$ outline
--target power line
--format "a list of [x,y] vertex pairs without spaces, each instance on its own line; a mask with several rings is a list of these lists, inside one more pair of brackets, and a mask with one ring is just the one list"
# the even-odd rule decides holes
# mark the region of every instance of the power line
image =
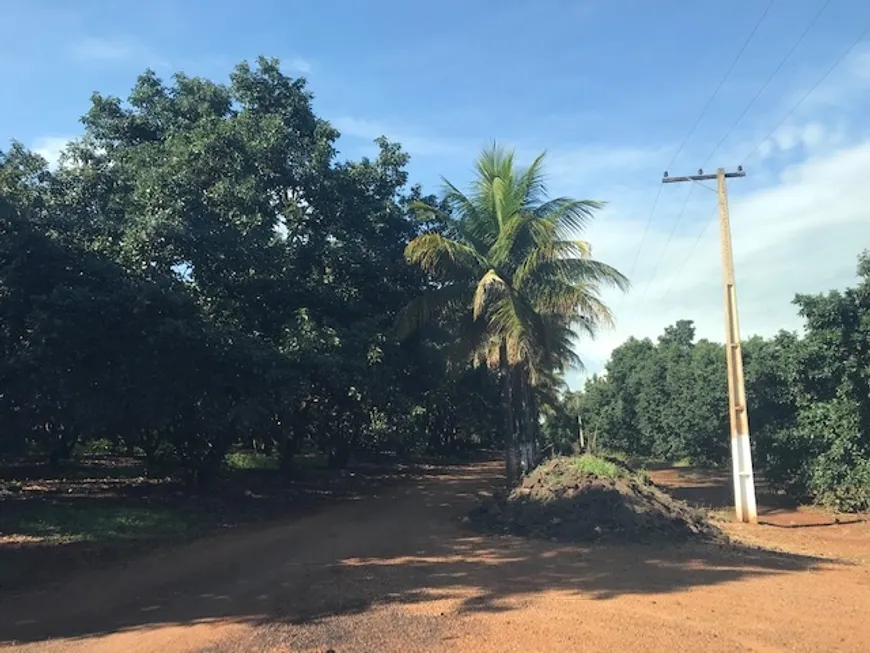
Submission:
[[848,49],[829,67],[825,73],[801,98],[770,132],[742,159],[744,163],[759,150],[763,144],[769,140],[797,110],[812,94],[820,85],[826,81],[837,67],[845,60],[870,32],[870,25],[868,25],[852,43]]
[[713,211],[695,240],[689,252],[679,270],[672,279],[671,283],[665,292],[661,297],[662,301],[668,295],[675,285],[677,279],[681,277],[683,271],[686,265],[691,258],[700,241],[713,222],[717,214],[718,209],[715,207]]
[[[856,48],[870,32],[870,25],[868,25],[839,57],[787,113],[777,124],[749,153],[742,158],[741,166],[760,149],[762,145],[770,139],[797,110],[830,76]],[[673,279],[670,285],[660,299],[664,299],[673,288],[676,281],[681,275],[687,263],[691,258],[700,241],[713,222],[716,215],[715,208],[705,226],[696,238],[688,254],[679,270]]]
[[[698,126],[707,113],[712,104],[742,56],[775,2],[775,0],[769,0],[768,4],[745,39],[736,55],[697,118],[673,155],[666,168],[671,168]],[[662,191],[662,184],[659,185],[647,222],[633,262],[628,275],[630,280],[635,270],[653,219]]]
[[691,185],[689,190],[678,214],[672,225],[664,246],[661,250],[659,257],[650,275],[639,301],[643,301],[648,291],[665,256],[665,254],[676,230],[677,226],[680,222],[689,202],[694,190],[695,186]]
[[787,62],[825,10],[829,5],[831,0],[825,0],[822,6],[814,16],[776,68],[772,72],[750,101],[736,120],[725,134],[719,141],[713,150],[704,161],[701,166],[703,168],[726,140],[746,115],[777,74]]
[[670,161],[667,168],[671,168],[677,157],[681,152],[711,106],[714,100],[736,66],[756,32],[774,4],[775,0],[769,0],[768,4],[758,19],[753,28],[744,41],[740,49],[699,115]]
[[[706,158],[700,167],[703,168],[733,132],[768,86],[794,53],[828,6],[831,0],[825,0],[821,7],[812,18],[807,26],[792,45],[784,57],[774,69],[743,110],[736,120],[721,138],[713,150]],[[691,188],[670,231],[661,254],[650,278],[641,297],[641,301],[643,301],[668,248],[685,212],[694,187]]]

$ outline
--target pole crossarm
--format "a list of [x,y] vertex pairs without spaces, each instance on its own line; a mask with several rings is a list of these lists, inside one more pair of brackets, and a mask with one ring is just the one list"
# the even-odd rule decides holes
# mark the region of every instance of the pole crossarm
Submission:
[[[703,181],[718,180],[718,173],[709,174],[705,174],[700,170],[698,175],[670,177],[666,171],[662,178],[662,183],[674,183],[694,181]],[[736,172],[723,173],[725,178],[736,178],[745,177],[746,174],[740,166]]]

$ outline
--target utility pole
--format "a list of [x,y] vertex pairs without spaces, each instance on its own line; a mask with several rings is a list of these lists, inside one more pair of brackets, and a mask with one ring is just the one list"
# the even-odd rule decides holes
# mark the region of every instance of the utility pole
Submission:
[[748,415],[745,390],[742,350],[739,329],[735,278],[726,182],[727,178],[746,177],[741,165],[737,172],[727,173],[720,167],[715,174],[705,174],[699,169],[698,175],[679,177],[668,177],[668,172],[663,175],[662,183],[697,182],[716,179],[718,186],[718,200],[726,332],[725,344],[727,363],[730,429],[735,510],[738,521],[757,524],[757,511],[751,455]]

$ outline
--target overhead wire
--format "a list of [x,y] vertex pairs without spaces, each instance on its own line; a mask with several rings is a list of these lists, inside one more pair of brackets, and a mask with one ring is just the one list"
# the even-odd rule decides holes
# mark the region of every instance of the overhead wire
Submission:
[[729,129],[722,137],[714,148],[702,164],[700,168],[703,168],[733,132],[758,99],[767,88],[778,73],[788,61],[826,9],[832,0],[826,0],[813,17],[810,22],[794,43],[776,68],[771,73]]
[[855,40],[851,44],[849,48],[828,68],[824,74],[800,99],[784,117],[780,121],[743,159],[743,164],[760,149],[764,143],[768,141],[785,123],[812,94],[819,86],[827,80],[830,76],[870,33],[870,24],[868,24]]
[[[832,0],[825,0],[820,8],[812,18],[807,26],[794,42],[783,58],[770,74],[731,126],[720,139],[714,148],[699,167],[703,169],[721,146],[733,132],[768,86],[794,53],[825,10]],[[694,190],[693,184],[689,190],[678,214],[672,226],[658,260],[650,276],[640,299],[641,303],[645,299],[646,295],[654,280],[665,254],[682,219]]]
[[[867,25],[852,43],[834,62],[816,82],[804,94],[767,135],[744,156],[740,164],[744,165],[765,143],[769,141],[786,122],[800,107],[833,73],[870,33],[870,25]],[[694,253],[701,239],[715,220],[718,211],[718,207],[713,210],[704,227],[696,238],[680,269],[673,278],[671,283],[660,299],[666,298],[673,288],[676,281],[681,275],[686,265]]]
[[[739,50],[703,108],[668,163],[665,169],[670,169],[686,145],[696,129],[711,107],[713,102],[728,79],[772,7],[776,0],[770,0],[757,20],[752,29],[744,40]],[[636,254],[627,277],[632,278],[645,242],[658,204],[663,190],[663,185],[659,184],[645,227],[641,240],[638,246]],[[620,300],[620,308],[624,299]],[[691,188],[688,195],[691,195]]]
[[[731,134],[746,115],[764,91],[793,54],[830,3],[830,0],[825,1],[779,63],[773,70],[734,122],[701,165],[702,169]],[[680,224],[694,189],[692,185],[670,231],[657,263],[641,297],[641,301],[643,301],[652,283],[679,224]]]

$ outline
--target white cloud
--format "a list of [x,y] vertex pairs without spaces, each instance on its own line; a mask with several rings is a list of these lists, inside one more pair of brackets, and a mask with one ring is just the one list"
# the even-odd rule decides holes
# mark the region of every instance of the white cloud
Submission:
[[60,161],[60,157],[63,151],[73,138],[69,136],[45,136],[35,140],[30,149],[47,160],[51,168],[56,168]]
[[847,136],[845,127],[841,125],[827,126],[819,122],[813,122],[802,125],[786,123],[758,147],[758,157],[762,160],[776,154],[788,153],[798,148],[804,148],[808,153],[817,151],[823,148],[837,147],[845,141]]
[[[795,103],[803,99],[802,110],[841,109],[845,103],[849,103],[866,96],[867,87],[870,83],[870,46],[859,44],[844,54],[843,60],[838,63],[836,59],[821,64],[816,77],[803,88],[799,88],[786,100],[790,103]],[[803,97],[813,89],[809,97]],[[836,67],[830,69],[835,63]]]
[[[747,162],[747,178],[729,182],[731,217],[741,334],[771,336],[781,329],[799,330],[803,324],[792,301],[797,293],[818,293],[855,284],[858,253],[870,248],[870,217],[867,213],[870,191],[863,172],[870,164],[870,127],[865,120],[870,64],[870,50],[856,49],[810,96],[805,95],[826,71],[820,69],[811,74],[812,82],[785,96],[779,109],[738,133],[715,158],[734,166],[753,151]],[[666,186],[633,274],[634,289],[628,296],[606,293],[606,302],[617,311],[617,327],[592,341],[583,340],[576,346],[590,373],[600,371],[613,349],[631,336],[654,338],[678,319],[694,319],[698,337],[722,341],[724,334],[721,268],[715,194],[696,189],[679,228],[673,231],[676,209],[684,201],[686,191]],[[595,256],[627,273],[632,268],[650,212],[652,197],[642,203],[636,194],[615,199],[590,228],[586,235],[593,244]],[[571,386],[579,388],[585,375],[569,374]],[[764,141],[770,129],[785,117],[789,118]],[[570,194],[587,194],[576,188]]]
[[[548,151],[545,165],[553,193],[561,194],[567,188],[576,188],[577,181],[587,183],[593,178],[597,180],[613,179],[615,171],[621,174],[630,173],[664,159],[665,151],[661,148],[650,148],[623,146],[592,145],[586,146],[552,148]],[[333,124],[343,135],[370,141],[382,135],[400,143],[412,157],[445,157],[462,163],[463,170],[472,162],[482,148],[490,145],[489,141],[478,142],[446,136],[430,136],[409,128],[399,127],[375,121],[347,116],[330,119]],[[528,163],[546,147],[528,141],[517,147],[506,141],[504,145],[514,148],[519,164]]]
[[312,62],[300,57],[295,57],[290,59],[286,63],[287,67],[292,70],[305,75],[311,74],[313,67]]
[[[649,166],[665,160],[667,154],[663,148],[644,148],[640,147],[595,145],[578,147],[570,149],[554,149],[548,152],[546,160],[546,171],[554,192],[561,194],[561,189],[575,186],[578,182],[588,184],[591,178],[612,178],[616,171],[621,175],[632,174],[641,169],[646,170]],[[517,153],[520,161],[531,160],[540,150]]]
[[475,150],[474,145],[454,139],[416,135],[402,128],[363,119],[346,116],[331,119],[332,124],[344,135],[369,141],[384,135],[391,140],[399,142],[405,150],[412,156],[465,156]]
[[118,65],[129,64],[139,67],[148,66],[154,68],[168,68],[170,63],[149,47],[133,37],[89,37],[72,43],[71,50],[72,57],[81,63],[107,65]]
[[[742,336],[774,334],[781,329],[798,330],[802,323],[791,301],[797,293],[821,292],[854,284],[858,253],[870,247],[870,220],[866,211],[870,201],[870,188],[863,176],[870,163],[870,139],[788,166],[761,187],[748,192],[741,191],[742,179],[729,183],[734,255]],[[585,359],[590,372],[598,371],[612,349],[630,336],[655,338],[668,325],[682,318],[695,320],[698,338],[723,339],[724,328],[718,227],[706,221],[715,214],[716,196],[710,193],[703,211],[694,212],[692,227],[674,234],[655,276],[652,270],[671,232],[672,220],[653,219],[633,280],[636,288],[624,299],[612,293],[605,298],[617,312],[618,327],[594,341],[580,341],[577,352]],[[595,247],[594,255],[628,273],[635,257],[647,217],[627,218],[614,210],[606,210],[586,234]],[[704,234],[692,253],[698,235],[706,227]]]

